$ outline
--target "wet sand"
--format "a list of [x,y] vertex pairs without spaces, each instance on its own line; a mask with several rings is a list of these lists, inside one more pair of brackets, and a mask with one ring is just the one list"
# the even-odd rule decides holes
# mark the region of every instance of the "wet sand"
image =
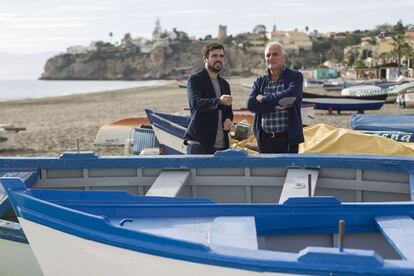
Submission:
[[[123,155],[125,149],[121,146],[98,146],[93,144],[98,130],[103,125],[127,117],[145,116],[144,108],[153,108],[160,112],[180,114],[188,104],[187,100],[186,89],[179,88],[174,81],[169,84],[162,86],[135,88],[115,91],[36,99],[2,102],[0,104],[0,123],[26,127],[25,131],[19,132],[13,146],[9,149],[0,151],[0,156],[56,156],[67,150],[76,150],[76,138],[79,137],[80,150],[87,150],[94,151],[100,155]],[[354,112],[343,112],[339,115],[335,113],[330,115],[325,111],[315,111],[315,123],[326,123],[336,127],[349,128],[351,116]],[[244,83],[251,83],[253,79],[231,78],[230,82],[234,101],[233,108],[241,108],[246,106],[246,102],[249,92],[240,85]],[[409,109],[401,109],[394,104],[386,104],[378,111],[369,111],[365,113],[398,114],[414,113]],[[320,89],[316,92],[334,94],[334,92],[326,92]]]

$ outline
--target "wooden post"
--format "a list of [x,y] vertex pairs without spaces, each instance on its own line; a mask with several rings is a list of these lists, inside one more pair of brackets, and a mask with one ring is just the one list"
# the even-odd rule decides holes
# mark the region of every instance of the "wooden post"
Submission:
[[340,252],[343,252],[343,246],[345,235],[345,221],[340,219],[338,227],[339,228],[338,239],[338,248]]

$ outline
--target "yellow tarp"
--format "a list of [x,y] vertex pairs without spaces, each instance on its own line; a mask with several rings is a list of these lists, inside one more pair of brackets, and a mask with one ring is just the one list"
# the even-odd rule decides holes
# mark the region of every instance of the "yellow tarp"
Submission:
[[324,124],[316,124],[304,128],[305,142],[300,145],[299,152],[302,153],[315,153],[338,154],[366,154],[375,155],[398,156],[414,156],[414,143],[407,143],[399,142],[383,137],[365,134],[360,132],[348,129],[337,128]]
[[[326,124],[316,124],[304,128],[305,142],[300,145],[299,149],[299,153],[332,154],[378,155],[395,156],[414,156],[414,143],[407,143],[399,142],[383,137],[365,134],[354,130],[339,128],[335,128]],[[246,150],[250,153],[258,153],[252,149],[257,143],[254,136],[252,136],[247,139],[239,142],[237,140],[233,140],[232,147]]]

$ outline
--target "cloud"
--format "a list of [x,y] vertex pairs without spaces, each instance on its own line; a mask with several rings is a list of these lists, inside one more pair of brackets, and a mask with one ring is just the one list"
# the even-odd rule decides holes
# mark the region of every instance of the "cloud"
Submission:
[[55,23],[22,23],[16,24],[11,27],[13,29],[55,29],[60,28],[58,29],[69,28],[77,28],[85,26],[87,24],[79,22],[77,23],[53,22]]
[[94,6],[79,5],[73,6],[65,5],[63,6],[59,6],[55,8],[55,10],[60,11],[101,11],[108,11],[113,10],[113,8],[109,6],[98,6],[92,5]]
[[125,14],[124,15],[124,16],[128,16],[151,17],[155,18],[156,17],[173,16],[194,15],[205,15],[213,13],[213,11],[211,10],[169,10],[167,11],[161,11],[153,12],[155,11],[147,12],[136,12]]

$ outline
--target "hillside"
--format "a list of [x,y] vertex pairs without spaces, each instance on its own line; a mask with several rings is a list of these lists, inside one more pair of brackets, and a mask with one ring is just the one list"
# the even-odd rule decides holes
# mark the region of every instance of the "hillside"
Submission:
[[[165,45],[153,46],[150,51],[146,53],[142,53],[138,47],[133,48],[117,47],[108,43],[101,43],[96,50],[80,54],[76,54],[64,53],[50,58],[45,65],[41,79],[56,80],[135,80],[162,79],[174,79],[185,78],[190,74],[203,66],[201,55],[202,47],[207,42],[199,41],[175,41]],[[245,50],[231,46],[225,46],[226,55],[225,66],[222,75],[249,75],[250,64],[264,64],[262,55],[259,54],[249,53]]]

